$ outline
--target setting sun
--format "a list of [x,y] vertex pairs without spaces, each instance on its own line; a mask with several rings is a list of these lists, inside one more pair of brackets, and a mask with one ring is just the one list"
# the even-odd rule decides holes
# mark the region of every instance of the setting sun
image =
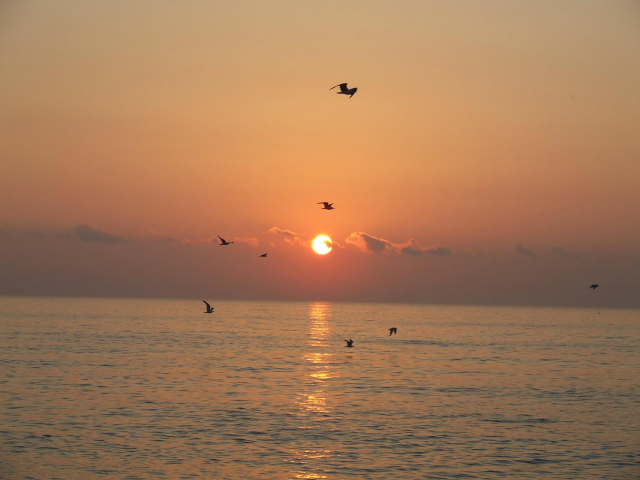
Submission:
[[319,254],[324,255],[328,253],[332,250],[332,242],[329,236],[323,235],[319,235],[314,239],[312,243],[312,247],[315,252]]

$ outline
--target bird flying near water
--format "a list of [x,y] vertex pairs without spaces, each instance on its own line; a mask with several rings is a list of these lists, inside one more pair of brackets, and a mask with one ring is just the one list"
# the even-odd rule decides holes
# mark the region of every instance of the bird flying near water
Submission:
[[333,204],[334,203],[322,202],[317,203],[320,204],[324,205],[322,208],[322,209],[331,210],[335,208],[335,207],[332,206]]
[[259,256],[261,257],[258,258],[265,258],[267,257],[267,253],[265,253]]
[[594,290],[600,286],[598,284],[594,284],[590,286],[589,289],[594,289]]
[[344,347],[347,348],[353,348],[353,340],[349,339],[351,340],[343,340],[348,344]]
[[331,88],[330,90],[337,87],[340,87],[340,92],[336,93],[339,94],[349,95],[349,99],[350,98],[356,93],[357,89],[358,88],[353,88],[349,89],[347,86],[347,83],[342,83]]
[[206,305],[207,311],[202,313],[206,313],[209,314],[214,313],[214,308],[211,307],[209,303],[203,300],[203,301]]
[[389,328],[390,333],[389,336],[393,335],[391,334],[396,334],[397,336],[397,328],[393,327],[391,328]]
[[221,246],[233,244],[235,242],[228,242],[222,238],[223,237],[218,236],[221,242],[219,245],[223,245]]

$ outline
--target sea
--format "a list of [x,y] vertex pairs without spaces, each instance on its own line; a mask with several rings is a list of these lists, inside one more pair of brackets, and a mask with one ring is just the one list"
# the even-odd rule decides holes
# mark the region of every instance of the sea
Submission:
[[[202,300],[178,300],[2,297],[0,301],[0,478],[5,479],[353,479],[640,479],[640,310],[537,308],[313,302],[210,301],[216,312],[207,316]],[[353,338],[353,349],[345,346]]]

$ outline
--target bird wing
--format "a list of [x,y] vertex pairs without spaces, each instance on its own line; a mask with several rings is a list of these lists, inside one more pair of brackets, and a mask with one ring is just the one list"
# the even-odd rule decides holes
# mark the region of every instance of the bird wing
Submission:
[[227,243],[226,242],[222,237],[218,236],[218,237],[223,243]]
[[318,204],[322,204],[326,206],[328,205],[328,202],[318,202]]
[[346,87],[347,83],[342,83],[330,88],[330,90],[336,88],[336,87],[340,87],[341,91],[344,91]]
[[209,310],[211,308],[209,303],[203,300],[203,301],[206,305]]

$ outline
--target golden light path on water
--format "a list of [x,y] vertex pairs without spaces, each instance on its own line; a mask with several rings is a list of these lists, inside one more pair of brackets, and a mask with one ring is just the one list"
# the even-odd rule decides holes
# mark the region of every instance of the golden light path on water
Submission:
[[[332,409],[325,388],[325,382],[337,376],[332,366],[332,354],[326,351],[328,347],[327,338],[330,332],[330,325],[329,321],[332,315],[330,304],[322,303],[314,303],[309,306],[309,329],[307,333],[307,351],[303,357],[307,364],[307,371],[304,383],[305,389],[299,394],[298,403],[300,410],[299,415],[311,419],[311,426],[302,428],[313,428],[314,422],[321,422],[328,419]],[[307,448],[301,450],[293,451],[297,460],[303,465],[307,464],[309,460],[326,459],[332,456],[332,450]],[[296,472],[294,478],[305,479],[323,479],[329,477],[301,469]]]

